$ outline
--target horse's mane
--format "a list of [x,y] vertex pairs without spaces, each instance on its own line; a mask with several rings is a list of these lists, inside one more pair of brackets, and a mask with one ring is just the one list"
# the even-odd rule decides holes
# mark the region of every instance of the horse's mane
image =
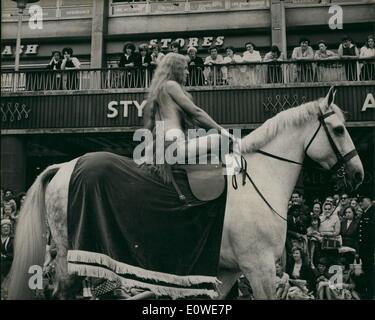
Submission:
[[[296,127],[303,125],[313,117],[316,117],[320,111],[320,104],[324,98],[303,104],[302,105],[285,110],[279,113],[275,116],[269,119],[262,125],[241,140],[241,150],[245,153],[256,151],[263,147],[277,135],[285,130],[285,128]],[[330,107],[344,123],[345,119],[343,113],[340,108],[333,104]]]

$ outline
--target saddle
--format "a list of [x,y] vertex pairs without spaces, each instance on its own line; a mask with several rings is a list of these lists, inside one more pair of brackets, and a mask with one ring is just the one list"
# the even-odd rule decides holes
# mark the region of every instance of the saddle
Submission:
[[[199,200],[204,201],[211,201],[216,199],[221,196],[225,189],[226,183],[225,175],[223,173],[223,165],[221,162],[218,164],[211,164],[209,159],[206,164],[201,164],[197,161],[198,164],[193,164],[179,165],[178,167],[185,171],[187,176],[188,182],[193,195]],[[175,188],[178,193],[181,200],[185,200],[185,196],[181,192],[178,186],[173,179],[172,182]]]

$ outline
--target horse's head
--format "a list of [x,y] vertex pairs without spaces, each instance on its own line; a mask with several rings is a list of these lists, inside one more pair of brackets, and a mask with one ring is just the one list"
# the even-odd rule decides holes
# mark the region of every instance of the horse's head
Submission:
[[319,100],[319,105],[320,111],[316,120],[307,133],[305,144],[305,152],[311,159],[317,162],[325,169],[332,170],[337,182],[341,182],[346,192],[350,192],[356,189],[362,183],[364,175],[363,167],[352,140],[345,126],[345,120],[340,108],[334,102],[336,92],[332,86],[327,95],[324,99]]

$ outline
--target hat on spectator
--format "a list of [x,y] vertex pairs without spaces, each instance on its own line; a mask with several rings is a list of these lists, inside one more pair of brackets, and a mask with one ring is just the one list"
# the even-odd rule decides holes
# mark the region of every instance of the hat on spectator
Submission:
[[187,49],[187,53],[188,53],[192,52],[197,53],[197,49],[195,47],[191,46]]
[[125,43],[123,48],[123,52],[125,52],[127,48],[130,48],[134,53],[135,49],[135,45],[132,43]]
[[139,51],[147,51],[148,49],[148,44],[144,43],[143,43],[139,45]]
[[327,266],[329,265],[327,259],[323,257],[319,259],[318,263],[322,265]]
[[348,41],[352,41],[352,38],[347,35],[346,35],[342,38],[342,42],[350,40]]
[[63,48],[62,53],[65,54],[65,52],[71,55],[73,55],[73,49],[69,47],[65,47],[67,48]]
[[317,43],[318,45],[321,44],[325,44],[323,45],[327,46],[327,42],[323,40],[319,40]]
[[217,46],[213,45],[209,47],[208,52],[211,52],[213,50],[218,50]]
[[2,219],[1,222],[1,227],[4,225],[10,225],[11,227],[12,224],[10,219]]

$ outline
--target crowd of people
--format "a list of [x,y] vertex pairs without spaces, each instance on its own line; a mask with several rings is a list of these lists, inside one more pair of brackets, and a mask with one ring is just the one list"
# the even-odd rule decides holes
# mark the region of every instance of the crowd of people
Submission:
[[[169,50],[162,50],[158,44],[140,44],[137,49],[133,43],[126,43],[110,76],[106,87],[117,88],[123,88],[146,87],[150,81],[154,70],[168,51],[177,53],[186,54],[190,73],[187,82],[190,86],[213,85],[252,85],[262,83],[281,83],[287,79],[292,82],[334,81],[375,80],[375,62],[362,60],[358,69],[356,59],[368,59],[375,58],[375,44],[373,35],[369,35],[362,47],[358,48],[350,37],[345,36],[335,51],[329,49],[325,41],[321,40],[313,45],[318,49],[314,51],[309,39],[302,37],[298,46],[294,48],[289,61],[286,54],[274,45],[262,56],[253,42],[247,42],[244,46],[244,51],[238,50],[231,46],[223,48],[214,45],[209,48],[207,56],[199,56],[197,47],[190,47],[184,52],[179,42],[172,42]],[[76,69],[80,69],[80,61],[74,56],[72,48],[64,48],[61,52],[53,50],[51,59],[46,68],[50,70],[60,70],[65,72],[58,72],[49,83],[51,89],[65,89],[74,90],[79,88],[79,76]]]
[[[347,194],[327,196],[322,203],[319,199],[314,200],[310,206],[306,205],[303,195],[296,191],[292,195],[289,205],[287,221],[287,239],[285,249],[285,255],[281,260],[276,262],[275,294],[278,299],[292,299],[349,300],[374,299],[375,274],[374,270],[375,214],[374,205],[369,197],[354,197],[350,198]],[[242,297],[249,294],[244,277],[240,289]]]
[[[276,263],[275,286],[275,295],[277,299],[294,299],[347,300],[374,299],[375,275],[374,271],[375,239],[375,209],[373,201],[368,197],[350,197],[346,194],[327,196],[322,203],[319,199],[314,200],[310,206],[306,205],[303,195],[295,190],[290,198],[287,220],[287,238],[285,246],[285,255]],[[9,272],[13,257],[13,238],[20,210],[25,199],[25,193],[19,193],[16,197],[11,190],[1,190],[1,283]],[[243,276],[239,281],[239,298],[251,298],[251,286]]]
[[18,219],[20,210],[25,200],[25,194],[26,193],[22,192],[17,195],[14,195],[11,190],[5,190],[1,189],[1,256],[1,284],[8,273],[10,269],[12,263],[13,257],[13,240],[14,234]]

